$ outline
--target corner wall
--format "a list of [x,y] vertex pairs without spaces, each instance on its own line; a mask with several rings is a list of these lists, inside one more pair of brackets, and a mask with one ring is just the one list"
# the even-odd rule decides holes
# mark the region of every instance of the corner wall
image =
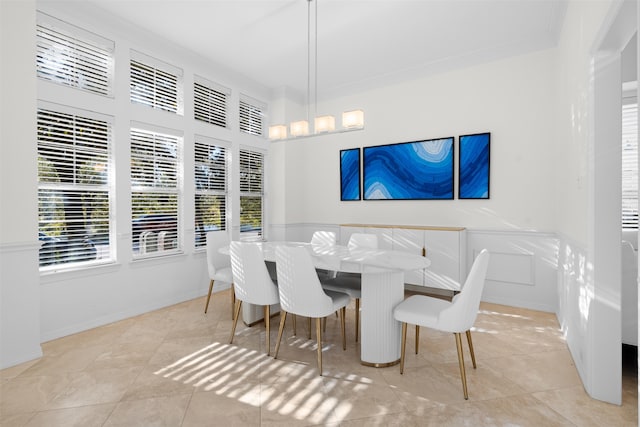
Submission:
[[0,195],[0,368],[33,359],[42,355],[40,344],[40,306],[37,233],[37,152],[35,139],[36,105],[35,69],[35,1],[0,1],[0,64]]

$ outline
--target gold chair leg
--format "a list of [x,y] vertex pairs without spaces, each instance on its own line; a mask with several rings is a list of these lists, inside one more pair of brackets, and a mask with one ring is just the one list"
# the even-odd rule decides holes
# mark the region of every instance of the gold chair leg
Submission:
[[[277,358],[277,357],[279,350],[281,339],[283,332],[285,324],[287,313],[283,310],[281,308],[280,313],[280,322],[278,334],[277,341],[274,354],[274,359]],[[295,319],[295,314],[294,316],[294,321]]]
[[[211,279],[210,282],[208,294],[205,307],[204,313],[206,314],[208,309],[208,307],[210,300],[212,292],[214,281],[215,280]],[[232,307],[232,314],[233,312],[233,305]]]
[[402,326],[401,347],[401,352],[400,369],[400,373],[403,374],[405,358],[406,339],[407,327],[407,323],[403,321]]
[[233,317],[233,311],[236,301],[235,291],[233,283],[231,285],[231,305],[232,319]]
[[356,336],[355,342],[357,343],[359,340],[359,334],[360,326],[359,328],[360,318],[360,299],[356,297],[355,302],[355,338]]
[[460,369],[461,378],[463,387],[463,392],[465,400],[468,400],[467,386],[465,369],[464,365],[464,361],[462,345],[461,334],[459,333],[454,333],[456,339],[456,343],[459,363]]
[[345,326],[346,322],[345,318],[346,316],[346,307],[343,307],[340,311],[340,317],[341,327],[343,346],[343,350],[346,350],[346,330]]
[[473,345],[472,342],[471,334],[470,330],[467,330],[466,333],[468,343],[472,361],[473,367],[475,369],[477,368]]
[[296,328],[297,330],[296,323],[296,319],[297,317],[294,313],[293,318],[293,336],[296,336],[297,334]]
[[415,327],[415,354],[418,354],[419,346],[420,328],[419,324],[418,326],[417,324]]
[[317,348],[318,346],[317,352],[319,375],[322,376],[322,339],[321,324],[321,320],[320,318],[316,318],[316,324],[317,344]]
[[236,304],[234,317],[232,329],[229,343],[231,344],[233,341],[234,336],[240,311],[240,309],[242,305],[242,300],[238,300]]
[[265,305],[264,310],[265,319],[266,337],[266,348],[267,356],[271,355],[270,354],[270,305]]

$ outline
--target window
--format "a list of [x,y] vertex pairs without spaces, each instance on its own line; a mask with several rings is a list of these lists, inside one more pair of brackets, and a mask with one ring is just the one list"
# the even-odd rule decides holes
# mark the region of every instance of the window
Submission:
[[131,102],[148,106],[153,108],[178,114],[183,114],[182,93],[182,70],[136,52],[132,52],[132,58],[130,62],[130,98]]
[[131,128],[131,134],[132,232],[133,255],[163,255],[171,251],[176,252],[180,249],[179,216],[179,187],[178,178],[179,152],[181,137],[162,131],[149,130],[145,124],[138,128]]
[[194,119],[202,121],[211,124],[226,128],[227,126],[227,99],[231,92],[230,89],[217,85],[195,75],[194,90]]
[[263,183],[264,171],[263,167],[264,161],[264,156],[262,153],[246,149],[241,149],[239,153],[240,191],[240,232],[247,236],[261,237],[263,233],[263,202],[264,192]]
[[624,98],[622,110],[622,215],[622,229],[638,229],[638,143],[637,139],[638,131],[637,125],[638,119],[638,111],[636,97]]
[[226,148],[214,140],[196,135],[195,144],[195,247],[202,247],[206,245],[206,232],[216,230],[226,230],[227,171],[226,154]]
[[263,136],[263,118],[265,114],[266,107],[263,103],[245,96],[241,94],[239,115],[240,119],[240,131],[254,135]]
[[88,112],[65,112],[48,108],[38,108],[37,115],[38,174],[38,209],[40,249],[39,254],[39,263],[41,267],[65,265],[74,266],[111,260],[110,239],[110,168],[111,124],[110,119]]
[[38,12],[36,59],[36,68],[38,77],[52,82],[80,89],[97,94],[111,96],[113,92],[113,61],[114,43],[106,39]]

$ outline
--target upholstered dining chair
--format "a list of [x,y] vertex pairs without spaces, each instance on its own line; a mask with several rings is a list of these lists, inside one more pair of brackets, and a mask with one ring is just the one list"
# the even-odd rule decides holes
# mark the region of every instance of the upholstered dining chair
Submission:
[[339,310],[343,349],[346,350],[345,327],[345,309],[350,299],[348,295],[344,293],[328,291],[323,290],[314,267],[311,256],[305,247],[278,246],[276,250],[276,264],[281,312],[280,322],[277,341],[273,358],[277,358],[287,315],[292,314],[316,319],[317,357],[319,375],[322,375],[322,340],[321,319]]
[[236,300],[231,334],[230,339],[230,345],[233,341],[238,320],[243,302],[264,306],[264,317],[266,329],[266,345],[267,355],[270,355],[270,306],[279,302],[279,295],[277,286],[273,283],[264,260],[261,248],[256,243],[233,241],[230,245],[230,254]]
[[210,231],[206,233],[206,251],[208,272],[210,280],[208,294],[205,306],[204,312],[207,313],[208,308],[214,284],[216,282],[226,283],[231,285],[231,314],[233,318],[233,310],[235,302],[235,296],[233,286],[233,277],[231,268],[230,257],[219,252],[219,249],[229,245],[229,236],[226,231]]
[[[315,231],[312,236],[311,243],[312,245],[331,246],[335,246],[337,242],[336,233],[329,231]],[[316,270],[321,281],[329,280],[336,276],[336,272],[332,270],[331,266],[326,265],[319,265],[321,266],[316,266]]]
[[[322,285],[325,290],[337,291],[347,293],[351,298],[355,299],[355,340],[357,343],[359,339],[360,321],[360,309],[361,287],[361,273],[356,273],[338,272],[334,278],[327,279],[322,281]],[[355,233],[350,236],[348,244],[349,248],[367,248],[378,249],[378,240],[377,235],[373,234],[359,233]]]
[[326,245],[330,246],[335,245],[337,241],[335,232],[327,231],[315,231],[312,236],[311,244],[320,245]]
[[475,260],[460,293],[454,296],[451,302],[445,300],[424,295],[415,295],[406,299],[394,308],[394,318],[402,323],[401,356],[400,369],[401,375],[404,370],[407,324],[427,327],[446,332],[452,332],[455,337],[464,398],[468,400],[468,395],[462,345],[461,333],[466,333],[473,367],[476,368],[476,362],[470,330],[475,322],[478,312],[482,291],[484,286],[489,259],[489,252],[484,248]]

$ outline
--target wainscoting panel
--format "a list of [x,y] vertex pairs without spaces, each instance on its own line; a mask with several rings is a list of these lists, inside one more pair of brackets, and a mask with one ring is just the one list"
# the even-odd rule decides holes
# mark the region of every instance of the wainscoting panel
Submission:
[[535,254],[531,253],[508,253],[495,251],[491,253],[491,263],[487,273],[487,280],[508,283],[535,286]]

